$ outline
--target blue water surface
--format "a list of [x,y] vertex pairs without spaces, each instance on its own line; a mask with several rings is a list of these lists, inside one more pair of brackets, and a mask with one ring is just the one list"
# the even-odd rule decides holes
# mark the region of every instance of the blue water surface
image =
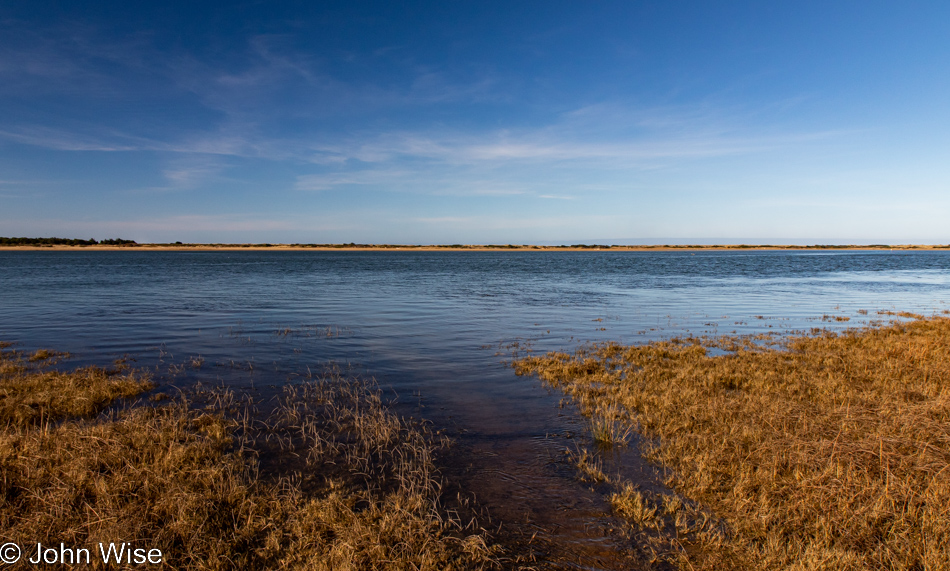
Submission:
[[[81,360],[97,361],[129,353],[147,365],[201,357],[208,366],[280,371],[332,362],[358,367],[399,392],[479,382],[486,369],[499,371],[498,344],[529,339],[536,350],[568,349],[583,341],[614,340],[633,344],[684,333],[714,334],[856,326],[878,318],[878,309],[931,313],[948,308],[950,277],[950,252],[792,252],[776,251],[620,252],[219,251],[209,252],[153,252],[132,250],[114,252],[0,251],[0,339],[17,342],[24,348],[50,347],[71,352]],[[822,320],[822,316],[849,316],[849,322]]]

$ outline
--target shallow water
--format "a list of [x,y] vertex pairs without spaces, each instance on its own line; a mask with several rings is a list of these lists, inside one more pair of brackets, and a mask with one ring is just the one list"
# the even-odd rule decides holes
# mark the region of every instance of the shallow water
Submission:
[[[490,511],[494,521],[536,540],[544,557],[570,568],[625,568],[601,493],[579,484],[563,453],[585,429],[575,411],[533,379],[516,377],[506,363],[513,350],[566,350],[585,342],[607,340],[637,343],[678,335],[806,331],[814,327],[842,329],[882,319],[877,309],[931,313],[950,308],[950,252],[144,252],[135,250],[114,252],[0,252],[0,340],[14,341],[27,351],[43,346],[71,352],[74,364],[107,362],[127,353],[168,382],[208,381],[247,389],[274,386],[331,363],[376,378],[404,414],[426,418],[458,440],[452,477],[462,481]],[[607,465],[649,481],[650,471],[631,450]]]

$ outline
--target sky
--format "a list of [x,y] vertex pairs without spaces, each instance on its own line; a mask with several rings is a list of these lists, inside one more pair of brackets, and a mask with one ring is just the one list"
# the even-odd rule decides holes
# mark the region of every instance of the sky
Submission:
[[950,243],[950,2],[742,2],[632,1],[250,2],[17,2],[0,0],[0,236],[134,239],[141,242],[472,243]]

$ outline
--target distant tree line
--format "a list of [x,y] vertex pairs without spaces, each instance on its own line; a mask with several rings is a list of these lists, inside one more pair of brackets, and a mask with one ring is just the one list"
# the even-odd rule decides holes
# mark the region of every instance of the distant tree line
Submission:
[[0,237],[0,246],[17,246],[21,245],[30,246],[45,246],[60,245],[79,246],[104,245],[135,245],[136,241],[117,238],[98,241],[94,239],[85,240],[81,239],[71,239],[52,237],[46,238],[6,237]]

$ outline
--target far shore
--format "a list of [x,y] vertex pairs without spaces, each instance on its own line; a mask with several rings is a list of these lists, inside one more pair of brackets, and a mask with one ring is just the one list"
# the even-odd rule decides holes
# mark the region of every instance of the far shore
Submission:
[[885,244],[865,245],[749,245],[745,244],[721,245],[609,245],[583,244],[555,246],[505,244],[501,245],[401,245],[373,244],[199,244],[154,243],[121,245],[0,245],[0,251],[126,251],[130,250],[169,251],[379,251],[721,251],[734,250],[751,251],[793,250],[840,251],[937,250],[950,250],[950,245],[927,245],[911,244],[889,245]]

